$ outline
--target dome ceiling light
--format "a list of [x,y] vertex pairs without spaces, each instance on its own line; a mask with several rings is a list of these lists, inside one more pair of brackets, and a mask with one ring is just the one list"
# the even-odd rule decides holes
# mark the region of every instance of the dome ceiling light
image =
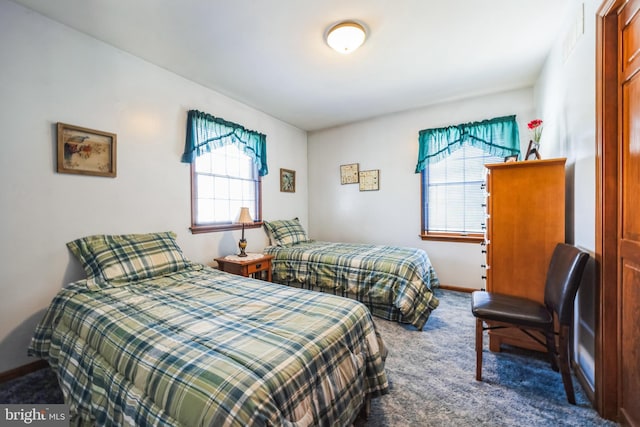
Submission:
[[341,54],[350,54],[358,48],[365,42],[366,34],[364,27],[362,25],[352,21],[345,21],[337,24],[330,28],[326,37],[326,41],[328,45]]

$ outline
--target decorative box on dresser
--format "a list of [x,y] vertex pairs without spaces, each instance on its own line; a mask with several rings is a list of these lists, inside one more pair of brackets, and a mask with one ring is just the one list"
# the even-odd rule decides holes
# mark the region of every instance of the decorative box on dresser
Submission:
[[[486,228],[483,249],[486,255],[485,275],[487,291],[519,296],[543,302],[545,279],[552,253],[557,243],[565,242],[565,158],[487,164],[486,195]],[[498,352],[502,343],[535,350],[546,351],[544,347],[518,329],[495,329],[489,331],[491,351]]]

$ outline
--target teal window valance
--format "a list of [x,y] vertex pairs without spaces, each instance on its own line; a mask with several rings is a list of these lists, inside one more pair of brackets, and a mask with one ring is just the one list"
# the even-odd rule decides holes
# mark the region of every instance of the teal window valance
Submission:
[[198,156],[229,144],[233,144],[254,160],[257,166],[259,175],[264,176],[268,174],[266,146],[266,135],[246,129],[242,126],[196,110],[189,110],[188,115],[185,148],[181,161],[185,163],[193,163]]
[[423,171],[429,163],[435,163],[445,158],[464,145],[469,145],[479,148],[494,156],[503,157],[520,154],[519,130],[514,115],[476,122],[440,128],[420,130],[419,135],[419,147],[418,160],[415,172],[419,173]]

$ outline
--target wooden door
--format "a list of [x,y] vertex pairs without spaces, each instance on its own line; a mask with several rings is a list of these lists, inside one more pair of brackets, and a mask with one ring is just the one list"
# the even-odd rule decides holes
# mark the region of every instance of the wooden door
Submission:
[[620,393],[619,405],[621,421],[629,425],[640,426],[640,345],[640,0],[631,0],[624,8],[619,16],[618,26],[621,58],[619,84],[621,88],[621,143],[619,171],[620,175],[619,226],[620,230],[618,235],[619,243],[618,307],[619,313],[618,344],[618,385]]

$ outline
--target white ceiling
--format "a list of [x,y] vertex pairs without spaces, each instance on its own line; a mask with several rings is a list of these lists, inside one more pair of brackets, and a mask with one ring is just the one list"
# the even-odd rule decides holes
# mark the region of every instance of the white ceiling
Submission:
[[[565,34],[560,34],[571,0],[218,0],[13,0],[46,16],[305,130],[316,130],[454,99],[528,86],[535,82],[552,42]],[[351,55],[339,55],[325,44],[324,35],[329,26],[345,19],[356,20],[366,25],[368,37],[363,46]]]

